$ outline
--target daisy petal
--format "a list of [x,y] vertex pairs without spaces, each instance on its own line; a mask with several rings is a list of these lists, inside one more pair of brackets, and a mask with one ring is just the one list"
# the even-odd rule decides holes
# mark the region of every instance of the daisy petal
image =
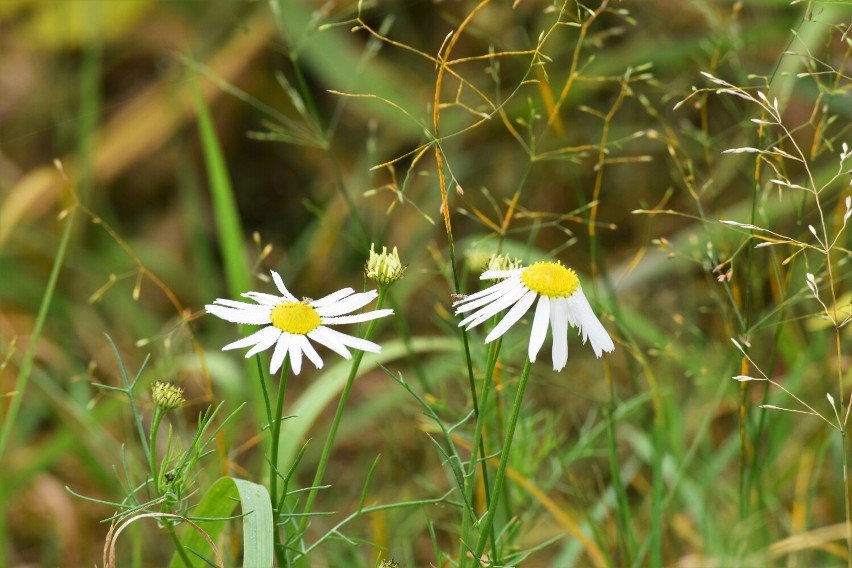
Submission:
[[287,289],[280,275],[275,271],[271,270],[272,277],[275,284],[277,288],[282,295],[287,301],[291,301],[295,302],[298,301]]
[[304,353],[307,357],[314,365],[317,369],[321,369],[323,366],[323,362],[321,358],[309,340],[305,336],[301,336],[304,340],[302,343],[302,349]]
[[568,357],[568,343],[567,339],[568,319],[569,308],[567,299],[563,298],[557,298],[550,302],[550,323],[552,331],[552,355],[553,369],[558,372],[565,367]]
[[355,293],[355,290],[351,288],[345,288],[323,297],[309,304],[316,309],[322,307],[335,303]]
[[234,300],[218,298],[214,301],[213,305],[218,306],[222,306],[237,309],[247,309],[258,308],[259,306],[245,302],[242,302]]
[[334,317],[322,317],[322,323],[325,324],[338,325],[342,324],[363,322],[372,320],[391,315],[395,312],[391,309],[382,309],[363,313]]
[[277,342],[272,356],[270,368],[270,374],[275,375],[283,364],[284,360],[289,348],[289,345],[292,335],[288,333],[282,333]]
[[241,296],[250,298],[259,304],[273,307],[286,299],[284,298],[270,294],[257,292],[248,292],[241,294]]
[[508,279],[487,288],[474,294],[466,296],[462,299],[454,303],[453,306],[458,306],[456,310],[456,315],[472,310],[488,303],[501,295],[507,290],[512,288],[518,284],[517,279]]
[[277,341],[281,334],[281,330],[273,326],[270,326],[263,329],[255,335],[264,334],[257,342],[253,348],[246,353],[245,357],[248,358],[269,348]]
[[578,288],[568,301],[569,305],[569,311],[573,316],[573,318],[583,335],[583,342],[589,339],[597,358],[601,357],[602,352],[612,352],[614,349],[614,344],[611,338],[593,311],[581,288]]
[[470,315],[459,323],[459,327],[465,325],[469,329],[483,322],[513,304],[527,292],[530,291],[518,280],[515,287],[506,292],[503,296]]
[[301,372],[302,355],[302,341],[308,341],[303,335],[293,334],[289,344],[288,354],[290,359],[291,369],[296,376]]
[[537,355],[541,348],[545,339],[549,322],[550,304],[548,297],[541,295],[537,304],[532,326],[528,351],[529,361],[535,362]]
[[320,326],[307,334],[308,338],[328,348],[346,359],[351,359],[352,356],[344,344],[340,342],[332,332],[330,328]]
[[271,323],[270,316],[270,310],[267,308],[246,304],[250,308],[231,308],[210,304],[205,306],[207,312],[220,318],[233,323],[248,324],[267,324]]
[[528,290],[524,294],[507,313],[488,335],[485,340],[486,344],[500,337],[526,313],[534,301],[538,294],[532,290]]
[[346,346],[365,351],[378,353],[381,351],[381,347],[373,342],[362,339],[344,334],[333,329],[321,326],[315,330],[324,329],[326,333],[331,335],[340,343]]
[[270,330],[276,330],[278,329],[272,326],[268,326],[248,336],[228,344],[221,348],[224,351],[252,346],[264,341]]
[[344,299],[328,305],[315,308],[318,314],[322,317],[332,317],[350,313],[363,307],[378,296],[378,292],[374,290],[373,291],[354,294]]

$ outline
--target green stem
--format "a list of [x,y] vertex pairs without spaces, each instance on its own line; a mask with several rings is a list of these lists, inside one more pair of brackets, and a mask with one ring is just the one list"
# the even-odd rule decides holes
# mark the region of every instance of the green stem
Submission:
[[[480,526],[480,535],[474,553],[474,560],[482,557],[493,523],[495,514],[499,504],[499,500],[505,481],[505,474],[511,451],[511,447],[518,419],[522,405],[525,390],[531,369],[531,362],[527,359],[523,368],[509,419],[509,423],[493,488],[491,502],[485,517]],[[496,554],[496,549],[491,552]]]
[[157,433],[161,422],[166,412],[159,405],[155,405],[149,436],[149,455],[148,460],[157,496],[161,494],[159,470],[160,469],[157,465],[156,452]]
[[[361,362],[364,355],[363,351],[357,350],[353,356],[352,363],[346,384],[341,394],[336,412],[332,421],[330,431],[326,439],[314,479],[307,498],[300,526],[300,532],[304,533],[308,521],[328,464],[335,439],[347,401]],[[381,309],[385,299],[387,286],[380,286],[375,310]],[[363,338],[369,341],[379,320],[374,319],[369,324]]]
[[848,460],[846,448],[847,436],[845,427],[841,422],[840,434],[841,432],[841,451],[844,489],[844,496],[846,520],[847,559],[847,567],[852,568],[852,515],[850,515],[850,498],[848,468]]
[[[618,535],[617,536],[619,550],[621,554],[621,565],[627,566],[632,565],[635,559],[635,549],[636,545],[631,524],[630,507],[622,478],[617,448],[616,423],[615,419],[616,409],[616,402],[614,392],[614,386],[612,378],[608,376],[609,399],[605,409],[605,424],[607,435],[607,446],[610,469],[616,501]],[[652,522],[659,522],[655,518]]]
[[[483,441],[484,419],[489,401],[488,396],[491,390],[493,375],[502,342],[501,338],[492,343],[488,354],[486,374],[482,390],[481,410],[475,415],[476,423],[471,448],[471,469],[465,480],[465,491],[466,501],[476,514],[473,506],[474,500],[476,472],[479,464],[481,463],[483,479],[486,497],[486,509],[491,507],[491,498],[486,459],[486,449]],[[463,510],[460,550],[458,558],[463,559],[468,551],[466,544],[470,520],[470,510],[467,506]],[[496,535],[493,526],[490,535],[492,547],[496,549]]]
[[186,551],[177,536],[174,526],[170,522],[166,522],[166,529],[181,560],[186,568],[192,568],[193,564]]
[[[290,360],[288,355],[283,362],[277,400],[274,413],[270,417],[271,429],[270,484],[270,496],[273,513],[273,521],[277,524],[280,513],[278,506],[278,465],[279,443],[287,380],[289,375],[290,365]],[[276,526],[274,530],[275,552],[277,562],[279,566],[285,566],[285,549],[281,541],[280,532]],[[268,395],[264,386],[264,396],[268,401]]]

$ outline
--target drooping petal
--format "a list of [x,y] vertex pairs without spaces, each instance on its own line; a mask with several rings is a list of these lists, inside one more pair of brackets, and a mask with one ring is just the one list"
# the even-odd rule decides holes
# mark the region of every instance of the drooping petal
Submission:
[[288,353],[292,372],[296,375],[300,374],[302,361],[302,341],[308,342],[305,337],[294,333],[291,337],[288,348]]
[[334,317],[322,317],[322,323],[324,324],[337,325],[362,322],[376,319],[390,315],[391,315],[395,312],[391,309],[382,309],[363,313]]
[[532,325],[528,351],[529,361],[535,362],[537,355],[541,348],[545,339],[548,326],[550,311],[550,302],[548,297],[541,295],[538,301],[535,314]]
[[363,307],[378,296],[378,292],[374,290],[367,292],[354,294],[344,299],[323,307],[315,308],[318,314],[322,317],[332,317],[350,313]]
[[351,359],[352,356],[344,344],[339,341],[331,329],[326,327],[320,326],[307,334],[308,338],[330,349],[346,359]]
[[537,293],[528,289],[487,336],[484,343],[488,343],[500,337],[526,313],[536,298]]
[[246,304],[247,308],[237,308],[225,307],[213,304],[209,304],[205,306],[207,312],[227,321],[235,323],[246,324],[267,324],[271,323],[269,308],[261,306]]
[[552,331],[552,355],[553,369],[558,372],[565,367],[568,357],[568,342],[567,338],[568,320],[568,301],[564,298],[553,298],[550,303],[550,323]]
[[583,342],[590,341],[597,358],[601,357],[602,352],[612,352],[614,349],[614,344],[611,338],[596,316],[583,292],[579,287],[575,292],[568,300],[569,312],[573,317],[573,319],[583,336]]
[[316,309],[322,307],[332,304],[355,293],[355,290],[351,288],[345,288],[327,295],[317,300],[312,301],[310,305]]
[[302,349],[304,353],[307,357],[314,365],[317,369],[321,369],[323,366],[323,362],[321,358],[309,340],[304,336],[299,336],[304,340],[302,343]]
[[295,296],[294,296],[289,292],[284,284],[283,280],[279,274],[275,271],[271,270],[272,277],[275,284],[277,288],[284,298],[288,301],[298,301]]
[[263,337],[257,342],[255,346],[246,353],[245,357],[248,358],[267,349],[275,344],[281,333],[281,330],[273,326],[270,326],[263,329],[257,333],[265,332]]
[[273,307],[287,299],[270,294],[252,291],[241,294],[241,296],[250,298],[259,304]]
[[276,374],[283,364],[285,357],[288,353],[291,334],[283,332],[277,341],[271,360],[270,371],[271,374]]
[[518,280],[515,286],[499,298],[475,312],[469,315],[457,325],[464,326],[469,329],[483,322],[513,304],[529,290]]
[[506,291],[518,285],[518,279],[508,279],[491,286],[474,294],[469,295],[453,303],[453,306],[457,306],[456,311],[456,315],[470,311],[488,303],[500,296]]

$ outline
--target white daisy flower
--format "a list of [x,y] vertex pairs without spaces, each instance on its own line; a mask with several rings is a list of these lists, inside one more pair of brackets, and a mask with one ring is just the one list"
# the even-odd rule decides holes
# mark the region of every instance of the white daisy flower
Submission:
[[577,327],[582,334],[584,343],[589,339],[597,357],[614,350],[614,343],[594,313],[580,286],[579,279],[574,271],[555,262],[537,262],[528,267],[502,270],[491,269],[482,273],[481,279],[503,279],[500,283],[465,297],[454,303],[456,315],[472,312],[458,324],[469,329],[478,325],[507,308],[512,307],[484,340],[488,343],[500,337],[527,312],[538,297],[530,338],[528,353],[530,361],[534,362],[539,351],[543,344],[549,324],[553,331],[552,361],[554,370],[559,371],[565,367],[568,358],[567,325]]
[[220,298],[205,306],[207,312],[227,321],[242,324],[266,325],[261,329],[249,336],[224,346],[223,351],[252,346],[245,356],[249,357],[274,346],[269,373],[274,374],[282,367],[285,357],[289,355],[291,368],[297,376],[301,369],[303,353],[319,370],[324,363],[309,340],[323,345],[347,359],[352,357],[348,348],[377,353],[381,351],[381,347],[373,342],[341,333],[327,326],[369,321],[393,314],[393,309],[383,309],[353,314],[378,296],[376,290],[357,294],[352,288],[345,288],[317,300],[305,299],[300,301],[288,291],[278,273],[271,271],[274,282],[281,296],[257,292],[248,292],[241,295],[255,301],[255,304]]

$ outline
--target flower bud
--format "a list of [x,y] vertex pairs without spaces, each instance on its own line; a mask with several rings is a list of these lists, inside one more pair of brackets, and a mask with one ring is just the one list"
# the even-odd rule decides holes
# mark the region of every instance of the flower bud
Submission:
[[502,255],[494,254],[489,259],[485,266],[485,270],[514,270],[522,267],[522,261],[517,258],[513,259],[508,255]]
[[183,389],[173,384],[159,381],[152,386],[152,397],[155,405],[165,411],[169,411],[180,407],[185,401],[183,394]]
[[374,244],[371,244],[370,255],[365,267],[366,276],[380,285],[387,286],[399,280],[404,274],[406,266],[401,263],[396,246],[392,252],[388,254],[387,247],[382,246],[382,252],[378,255],[374,250]]

